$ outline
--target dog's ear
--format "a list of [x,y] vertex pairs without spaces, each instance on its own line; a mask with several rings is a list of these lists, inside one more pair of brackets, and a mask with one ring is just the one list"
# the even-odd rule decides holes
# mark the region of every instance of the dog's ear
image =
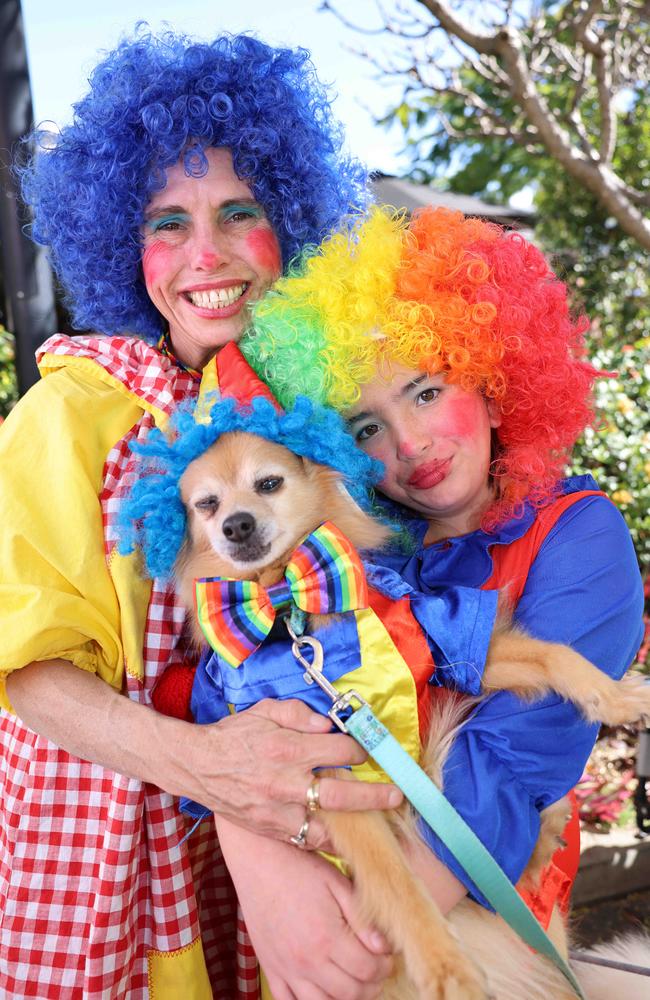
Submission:
[[307,459],[303,459],[308,477],[318,488],[323,521],[328,520],[332,522],[341,530],[357,549],[378,549],[384,546],[392,534],[391,529],[376,520],[358,506],[345,487],[339,473],[327,467],[314,463]]

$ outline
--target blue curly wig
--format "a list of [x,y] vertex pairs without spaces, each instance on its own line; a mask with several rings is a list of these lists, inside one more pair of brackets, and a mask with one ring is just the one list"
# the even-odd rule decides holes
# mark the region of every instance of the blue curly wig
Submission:
[[226,432],[243,431],[283,445],[296,454],[333,468],[342,474],[346,488],[360,506],[368,508],[371,488],[383,476],[383,465],[358,449],[344,422],[333,410],[315,405],[305,397],[298,397],[289,413],[279,413],[269,400],[258,396],[244,409],[233,398],[220,401],[211,408],[209,423],[197,423],[190,411],[180,410],[173,419],[174,440],[170,441],[157,428],[151,431],[145,444],[133,446],[133,450],[145,458],[144,469],[121,506],[118,518],[120,533],[119,552],[125,556],[137,546],[142,550],[148,574],[152,577],[169,577],[186,531],[186,515],[180,492],[180,480],[187,467]]
[[317,244],[352,206],[366,203],[365,172],[359,163],[343,154],[341,128],[331,115],[327,91],[319,82],[306,50],[273,48],[248,35],[224,35],[206,44],[169,32],[155,36],[140,24],[133,38],[123,41],[98,64],[90,78],[90,93],[74,106],[74,120],[57,135],[36,131],[31,139],[39,149],[24,166],[17,166],[24,198],[34,211],[33,239],[50,248],[50,259],[65,292],[75,327],[111,333],[130,331],[154,340],[160,334],[164,321],[148,298],[142,277],[140,228],[150,197],[165,186],[166,170],[183,158],[187,175],[202,176],[207,172],[206,147],[228,147],[232,152],[235,171],[249,186],[265,210],[279,240],[285,265],[307,244]]

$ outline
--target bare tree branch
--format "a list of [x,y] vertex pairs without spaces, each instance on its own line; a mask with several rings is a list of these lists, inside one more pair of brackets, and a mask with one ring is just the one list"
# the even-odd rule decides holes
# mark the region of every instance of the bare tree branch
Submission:
[[456,16],[448,5],[440,0],[417,0],[434,16],[449,35],[456,37],[480,54],[495,55],[498,51],[496,43],[497,36],[503,31],[508,29],[501,28],[498,34],[492,34],[472,31],[469,26]]
[[574,25],[576,38],[591,56],[596,82],[601,121],[601,137],[599,155],[601,162],[605,164],[611,163],[616,143],[616,116],[613,99],[614,95],[612,71],[613,48],[612,42],[602,36],[594,25],[595,19],[602,14],[602,0],[592,0]]
[[[650,251],[650,219],[640,211],[649,207],[650,193],[627,184],[612,168],[617,142],[617,97],[621,91],[640,94],[644,84],[650,81],[650,0],[568,0],[557,13],[549,16],[548,5],[536,0],[525,17],[520,5],[512,0],[496,0],[473,7],[477,16],[470,22],[461,18],[454,0],[412,0],[413,8],[400,0],[397,17],[383,10],[384,31],[406,46],[407,67],[383,58],[383,68],[374,57],[366,56],[379,70],[395,77],[409,73],[409,97],[414,111],[429,95],[451,96],[465,107],[464,119],[435,112],[446,136],[460,143],[487,137],[513,142],[528,150],[544,151],[578,183],[594,194],[625,232]],[[548,81],[558,75],[576,85],[566,105],[566,87],[559,103]],[[448,43],[448,59],[433,57],[432,44],[441,37]],[[464,83],[469,78],[493,98],[490,102]],[[322,5],[334,13],[343,24],[351,25],[327,0]],[[413,12],[417,9],[427,12],[420,16]],[[423,43],[423,55],[415,43]]]
[[476,59],[462,50],[454,38],[449,37],[449,44],[453,51],[457,53],[460,58],[465,60],[475,73],[484,79],[498,86],[507,86],[508,82],[507,76],[501,71],[495,59],[480,58]]
[[426,25],[424,21],[413,18],[409,19],[411,23],[421,25],[417,30],[410,31],[404,23],[395,23],[385,15],[379,4],[379,8],[384,18],[384,23],[376,29],[371,29],[355,24],[347,19],[333,8],[329,0],[321,0],[318,11],[334,13],[339,21],[346,27],[350,28],[358,33],[370,36],[375,35],[395,34],[402,38],[413,40],[420,40],[426,38],[434,30],[434,26]]
[[621,182],[621,188],[631,202],[642,207],[650,208],[650,190],[640,191],[627,184]]
[[329,12],[335,14],[340,23],[358,33],[365,35],[381,35],[385,34],[387,27],[385,23],[377,29],[369,29],[361,25],[356,24],[350,21],[341,14],[338,10],[334,8],[328,0],[322,0],[318,9],[321,12]]
[[597,37],[592,31],[591,25],[593,21],[598,15],[602,13],[603,5],[602,0],[589,0],[588,4],[583,1],[580,5],[581,11],[574,21],[573,26],[575,32],[576,38],[582,42],[589,51],[596,55],[599,43]]
[[[591,145],[585,137],[579,147],[572,142],[569,133],[561,127],[537,88],[531,75],[520,33],[511,27],[501,28],[493,35],[473,31],[456,16],[444,0],[416,0],[431,12],[445,30],[481,54],[496,55],[510,80],[512,98],[522,110],[528,122],[536,130],[545,149],[566,171],[595,195],[625,230],[645,248],[650,250],[650,220],[645,218],[627,194],[621,181],[611,169],[609,160],[604,160],[598,152],[588,155],[583,147],[586,140],[591,150]],[[583,11],[578,24],[594,55],[601,52],[601,42],[591,28],[592,19],[602,8],[602,0],[591,0]],[[606,153],[610,147],[616,132],[605,129]],[[606,114],[611,114],[611,103],[605,107]]]
[[607,43],[603,43],[603,55],[595,58],[594,65],[601,116],[601,129],[600,158],[603,163],[610,164],[615,150],[617,130],[617,122],[613,99],[614,95],[611,70],[611,52],[610,47]]

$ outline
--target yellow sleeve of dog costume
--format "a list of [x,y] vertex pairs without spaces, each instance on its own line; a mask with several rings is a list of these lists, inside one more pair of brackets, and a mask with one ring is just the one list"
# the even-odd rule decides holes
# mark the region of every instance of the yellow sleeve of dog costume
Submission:
[[120,606],[105,559],[100,499],[106,455],[143,414],[137,400],[115,390],[115,384],[83,366],[72,365],[50,373],[20,401],[0,429],[0,632],[3,641],[0,659],[0,705],[10,709],[3,682],[8,673],[35,660],[65,658],[81,668],[95,673],[117,688],[121,687],[124,659],[122,646]]
[[[416,686],[412,672],[377,615],[371,608],[355,612],[362,666],[337,679],[335,686],[341,693],[354,688],[370,705],[374,713],[391,732],[409,754],[418,762],[420,758],[420,740]],[[390,780],[376,762],[369,757],[365,763],[354,767],[353,771],[361,781],[385,781]]]

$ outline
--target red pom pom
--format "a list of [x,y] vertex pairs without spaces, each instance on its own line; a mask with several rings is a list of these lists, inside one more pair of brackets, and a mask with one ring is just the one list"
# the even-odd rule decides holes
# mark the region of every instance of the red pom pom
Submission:
[[158,680],[152,692],[152,701],[155,708],[160,713],[192,723],[193,719],[190,706],[192,689],[196,667],[188,663],[183,662],[170,665]]

